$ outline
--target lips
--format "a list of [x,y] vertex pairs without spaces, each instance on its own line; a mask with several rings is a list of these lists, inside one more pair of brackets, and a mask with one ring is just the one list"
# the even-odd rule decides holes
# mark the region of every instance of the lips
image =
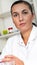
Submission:
[[20,23],[20,26],[25,26],[26,23]]

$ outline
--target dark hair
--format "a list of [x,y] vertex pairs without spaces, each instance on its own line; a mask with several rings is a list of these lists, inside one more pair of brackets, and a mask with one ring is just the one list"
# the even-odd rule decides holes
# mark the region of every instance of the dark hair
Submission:
[[33,14],[33,11],[32,6],[29,2],[21,0],[17,1],[15,1],[11,6],[11,15],[12,13],[12,7],[17,4],[22,3],[26,4],[26,6],[27,4],[29,8],[32,14]]

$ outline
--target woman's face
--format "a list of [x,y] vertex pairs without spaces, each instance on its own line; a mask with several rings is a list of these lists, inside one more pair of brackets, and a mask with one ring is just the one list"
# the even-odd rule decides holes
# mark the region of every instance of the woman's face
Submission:
[[33,26],[32,25],[33,16],[29,8],[26,4],[22,3],[21,4],[17,4],[12,7],[12,18],[15,25],[19,30],[23,32],[24,31],[26,31]]

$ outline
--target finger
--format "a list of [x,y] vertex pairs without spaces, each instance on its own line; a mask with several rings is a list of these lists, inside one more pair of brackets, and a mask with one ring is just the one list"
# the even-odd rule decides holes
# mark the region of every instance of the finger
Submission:
[[5,58],[13,58],[13,55],[6,55]]
[[2,63],[3,62],[9,61],[8,62],[13,60],[14,58],[14,56],[12,55],[7,55],[2,59]]
[[2,62],[8,62],[14,60],[11,58],[6,58],[2,59]]

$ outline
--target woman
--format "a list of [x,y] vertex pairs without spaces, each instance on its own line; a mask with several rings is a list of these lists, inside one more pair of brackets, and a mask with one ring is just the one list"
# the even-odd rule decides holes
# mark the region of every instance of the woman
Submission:
[[[3,50],[2,55],[1,53],[1,58],[3,58],[2,62],[3,60],[4,62],[7,61],[14,60],[16,65],[37,65],[37,27],[36,27],[32,24],[33,18],[34,20],[34,15],[31,4],[26,1],[17,1],[13,3],[11,7],[11,13],[13,21],[13,22],[17,28],[18,30],[19,28],[20,32],[18,35],[13,36],[10,38],[9,38],[5,47]],[[34,63],[34,61],[35,61],[35,62]]]

